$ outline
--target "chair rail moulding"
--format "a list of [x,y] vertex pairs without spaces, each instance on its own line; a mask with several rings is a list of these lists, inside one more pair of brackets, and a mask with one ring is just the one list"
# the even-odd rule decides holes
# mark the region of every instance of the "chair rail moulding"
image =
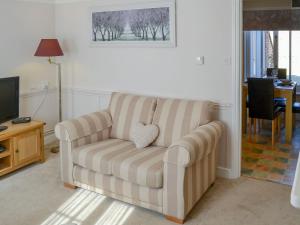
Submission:
[[17,0],[18,2],[22,2],[37,3],[52,4],[55,4],[56,0]]
[[98,0],[52,0],[54,4],[64,4],[71,3],[86,2],[95,2]]
[[44,92],[47,92],[47,94],[52,94],[56,93],[57,89],[56,87],[52,87],[47,90],[40,90],[28,91],[22,92],[20,93],[20,97],[25,99],[28,98],[38,96],[40,96],[46,93]]
[[[64,93],[73,95],[76,94],[81,94],[87,96],[100,96],[108,98],[110,98],[110,97],[113,92],[114,91],[110,91],[91,89],[83,88],[73,87],[75,88],[69,87],[65,87],[63,90]],[[219,102],[212,100],[213,104],[213,109],[216,110],[225,110],[230,109],[234,106],[233,105],[232,103],[223,102]],[[178,96],[172,95],[168,95],[151,93],[146,95],[151,96],[156,96],[174,98],[181,98]],[[132,91],[130,93],[136,94],[140,94],[142,93]],[[193,98],[196,100],[200,100],[202,99]],[[127,91],[118,90],[118,91],[125,92]]]

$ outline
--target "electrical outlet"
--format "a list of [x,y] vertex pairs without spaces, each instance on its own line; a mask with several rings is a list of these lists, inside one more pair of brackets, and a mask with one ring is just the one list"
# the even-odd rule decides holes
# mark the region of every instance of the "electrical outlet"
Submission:
[[196,65],[204,65],[205,63],[205,57],[203,56],[200,56],[196,57],[196,61],[195,59]]
[[42,81],[40,82],[40,86],[41,90],[45,90],[49,88],[49,81],[47,80]]

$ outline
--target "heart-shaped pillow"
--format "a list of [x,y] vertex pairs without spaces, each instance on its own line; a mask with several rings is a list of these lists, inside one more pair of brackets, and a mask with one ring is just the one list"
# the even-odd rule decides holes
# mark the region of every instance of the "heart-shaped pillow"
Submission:
[[133,142],[135,143],[136,147],[136,148],[141,149],[146,147],[153,143],[157,137],[159,133],[159,128],[155,125],[144,125],[144,124],[139,122],[132,127],[131,133],[130,135]]

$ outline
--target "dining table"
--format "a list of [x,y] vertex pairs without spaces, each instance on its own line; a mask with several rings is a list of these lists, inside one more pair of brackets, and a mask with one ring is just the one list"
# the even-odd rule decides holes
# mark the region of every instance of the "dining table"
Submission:
[[[283,85],[282,86],[280,82],[274,82],[274,97],[277,98],[285,98],[286,100],[285,121],[285,128],[286,130],[285,135],[285,139],[287,143],[290,143],[292,139],[293,129],[293,104],[295,100],[295,98],[297,83],[292,81],[290,85]],[[248,93],[248,85],[245,81],[242,85],[242,127],[243,133],[246,133],[247,125],[247,107],[246,105]]]

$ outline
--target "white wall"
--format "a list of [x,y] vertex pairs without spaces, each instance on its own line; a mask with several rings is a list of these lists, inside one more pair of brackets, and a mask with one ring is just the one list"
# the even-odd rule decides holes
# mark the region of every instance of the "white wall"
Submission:
[[[66,60],[64,76],[68,76],[73,87],[101,90],[122,90],[153,94],[210,99],[219,102],[231,102],[231,66],[226,64],[225,59],[231,56],[231,4],[232,0],[177,0],[177,7],[177,48],[89,48],[89,37],[88,29],[90,25],[88,17],[90,3],[58,4],[56,8],[56,33],[62,39],[64,47],[69,56]],[[195,66],[195,57],[205,55],[206,66]],[[105,1],[98,1],[99,5]],[[108,1],[112,4],[117,1]]]
[[[21,111],[21,115],[26,115],[31,116],[43,97],[44,93],[39,91],[44,80],[50,83],[50,89],[46,102],[37,115],[36,119],[41,119],[47,122],[46,132],[52,129],[57,120],[55,103],[56,95],[53,89],[56,84],[56,70],[55,66],[49,65],[45,58],[38,58],[33,56],[40,40],[42,38],[55,36],[54,21],[54,5],[37,2],[30,2],[11,0],[1,0],[0,5],[0,26],[1,30],[0,41],[0,77],[14,76],[19,75],[21,80],[20,85],[21,97],[20,101]],[[33,94],[34,91],[38,93]]]
[[[111,91],[125,91],[143,94],[196,99],[208,99],[215,102],[214,117],[225,122],[227,130],[222,141],[219,157],[219,174],[232,177],[233,157],[232,142],[234,138],[232,134],[232,130],[236,123],[233,117],[234,108],[232,91],[234,78],[233,69],[236,65],[231,65],[233,50],[233,30],[234,22],[233,9],[235,0],[177,0],[177,48],[93,48],[89,46],[89,9],[91,5],[104,5],[111,4],[137,2],[138,0],[100,0],[96,1],[82,0],[57,0],[58,5],[50,4],[53,0],[1,0],[0,15],[0,26],[4,35],[0,35],[0,77],[19,75],[21,79],[21,115],[31,115],[43,98],[46,92],[39,90],[43,81],[49,81],[50,89],[45,103],[37,115],[37,119],[41,119],[47,122],[46,131],[51,131],[57,121],[56,69],[53,65],[48,65],[44,58],[38,58],[33,56],[40,38],[51,37],[59,37],[66,55],[59,60],[63,62],[64,108],[64,116],[71,118],[100,109],[107,107]],[[205,65],[201,66],[196,65],[195,60],[196,56],[205,56]]]
[[[216,102],[215,117],[225,122],[228,129],[223,141],[219,163],[220,169],[225,173],[230,173],[232,166],[231,129],[234,122],[232,118],[233,106],[232,90],[233,76],[233,67],[230,62],[232,54],[233,12],[233,0],[177,0],[177,48],[99,48],[89,47],[89,9],[92,4],[98,4],[129,3],[129,1],[120,0],[106,1],[102,0],[95,3],[91,3],[84,1],[56,5],[56,24],[55,22],[57,36],[61,38],[66,55],[63,59],[64,63],[64,85],[70,87],[68,94],[65,99],[65,104],[68,109],[70,117],[80,115],[106,106],[110,91],[123,91],[154,95],[196,99],[208,99]],[[205,56],[205,65],[201,66],[196,65],[195,60],[196,56]]]

